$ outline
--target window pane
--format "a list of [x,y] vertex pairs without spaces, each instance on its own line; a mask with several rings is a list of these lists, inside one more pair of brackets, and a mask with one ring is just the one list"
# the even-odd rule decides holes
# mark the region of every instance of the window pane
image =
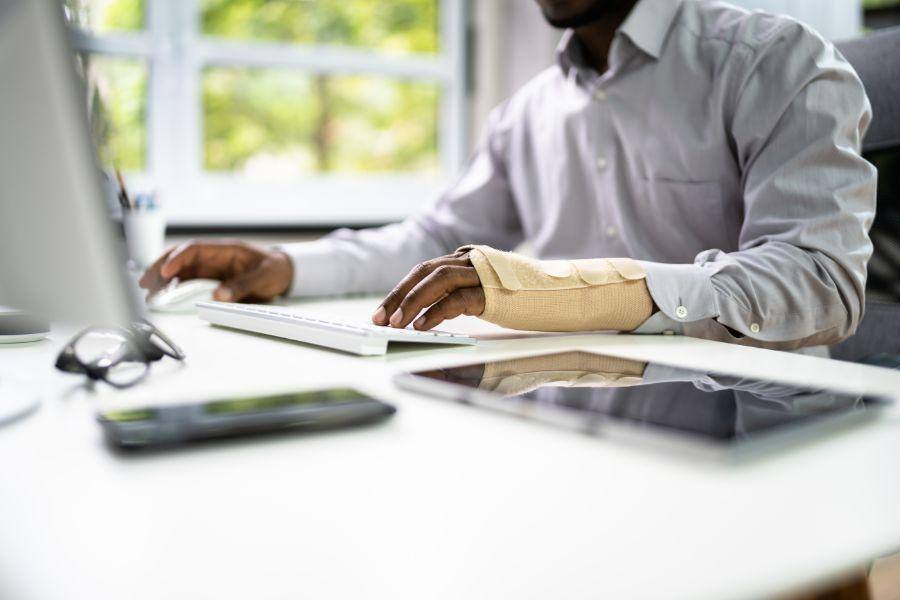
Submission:
[[146,140],[147,84],[148,71],[146,63],[138,60],[97,55],[83,55],[81,60],[88,84],[88,102],[91,114],[92,133],[103,165],[134,171],[143,170],[146,165]]
[[335,170],[367,172],[402,171],[437,172],[439,167],[438,148],[438,128],[440,87],[434,83],[401,81],[369,76],[334,76],[328,82],[328,96],[333,130],[329,161]]
[[145,26],[145,0],[63,0],[67,16],[71,24],[95,33],[142,30]]
[[217,67],[205,70],[203,78],[204,124],[204,165],[207,170],[239,172],[253,177],[274,178],[295,177],[313,173],[437,172],[439,166],[437,130],[440,89],[436,83],[414,82],[371,76],[345,76],[312,74],[284,69],[254,69]]
[[437,53],[439,44],[438,18],[439,0],[201,0],[203,32],[209,35],[242,40],[258,40],[312,44],[331,44],[371,48],[390,53]]

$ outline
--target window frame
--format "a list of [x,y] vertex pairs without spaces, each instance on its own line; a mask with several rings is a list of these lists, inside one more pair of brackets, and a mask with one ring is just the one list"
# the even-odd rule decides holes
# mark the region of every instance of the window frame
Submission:
[[[447,180],[460,170],[467,149],[466,0],[439,0],[439,52],[434,55],[390,56],[352,47],[232,40],[202,35],[199,0],[145,0],[145,28],[138,32],[92,33],[76,27],[71,28],[72,45],[77,52],[143,60],[148,71],[146,166],[143,173],[128,173],[132,187],[157,191],[164,206],[169,224],[183,227],[292,225],[305,226],[354,225],[361,226],[396,221],[408,216],[441,191]],[[410,173],[356,174],[315,174],[289,181],[267,182],[249,180],[236,174],[208,172],[203,169],[203,135],[202,72],[208,66],[269,67],[296,69],[309,73],[366,74],[437,83],[441,87],[438,126],[438,151],[442,172],[440,176]]]

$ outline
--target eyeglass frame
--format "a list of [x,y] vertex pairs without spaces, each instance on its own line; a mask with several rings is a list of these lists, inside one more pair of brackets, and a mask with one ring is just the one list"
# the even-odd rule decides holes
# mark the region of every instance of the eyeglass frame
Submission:
[[[182,362],[186,357],[185,353],[167,336],[149,322],[143,320],[133,323],[127,327],[89,327],[76,334],[66,345],[58,356],[55,365],[57,369],[69,373],[85,375],[92,381],[102,381],[114,387],[121,389],[133,386],[146,378],[152,363],[161,360],[165,355]],[[102,332],[116,333],[120,336],[122,343],[108,354],[90,363],[86,363],[78,358],[75,348],[78,342],[86,335]],[[138,378],[123,384],[110,380],[108,376],[110,369],[125,362],[141,363],[145,368]],[[154,335],[160,338],[166,347],[151,342]]]

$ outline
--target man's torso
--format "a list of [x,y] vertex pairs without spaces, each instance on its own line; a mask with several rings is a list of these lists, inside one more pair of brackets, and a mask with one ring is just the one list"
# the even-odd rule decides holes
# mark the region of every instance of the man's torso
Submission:
[[[539,256],[550,258],[617,256],[671,263],[691,263],[699,252],[711,249],[737,251],[743,218],[742,167],[730,127],[731,112],[744,74],[759,51],[780,28],[797,26],[786,18],[747,13],[723,4],[645,0],[636,8],[638,22],[626,23],[610,50],[610,70],[600,76],[579,61],[578,43],[571,38],[561,44],[560,63],[542,73],[505,103],[499,123],[500,145],[525,235]],[[661,6],[677,12],[671,15],[659,14]],[[646,31],[646,19],[660,18]],[[671,24],[667,31],[662,31],[660,22]]]

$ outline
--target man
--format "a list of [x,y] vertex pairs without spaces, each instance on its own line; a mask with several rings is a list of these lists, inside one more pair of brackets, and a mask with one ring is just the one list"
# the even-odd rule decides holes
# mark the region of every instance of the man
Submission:
[[[506,326],[537,330],[615,329],[640,333],[674,333],[783,348],[835,343],[855,331],[863,312],[866,265],[872,250],[867,234],[874,215],[876,172],[858,153],[872,114],[864,90],[854,71],[829,43],[803,25],[785,17],[746,12],[723,3],[688,0],[536,0],[551,25],[567,29],[557,52],[557,62],[493,111],[482,140],[460,179],[432,207],[400,224],[361,232],[340,231],[315,243],[270,250],[227,241],[189,243],[167,252],[145,275],[141,284],[152,292],[174,277],[215,277],[225,280],[215,296],[222,300],[268,299],[280,294],[307,295],[376,291],[396,285],[372,316],[377,324],[424,329],[461,314],[475,315]],[[541,260],[508,253],[525,240]]]

